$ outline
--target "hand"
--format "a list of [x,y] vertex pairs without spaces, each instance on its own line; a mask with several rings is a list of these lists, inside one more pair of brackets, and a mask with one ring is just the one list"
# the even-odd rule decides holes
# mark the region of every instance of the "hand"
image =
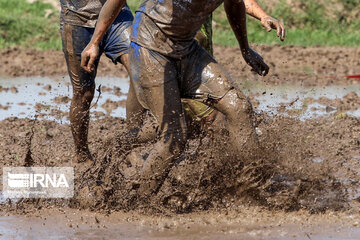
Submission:
[[257,73],[262,76],[266,76],[267,75],[269,71],[269,67],[264,61],[262,57],[254,50],[250,48],[248,50],[243,52],[243,56],[246,63],[252,67],[252,70],[250,71],[253,71]]
[[269,16],[262,18],[261,21],[262,26],[269,32],[273,29],[276,29],[277,33],[277,36],[281,38],[279,39],[282,41],[284,41],[285,37],[285,29],[281,22],[278,20]]
[[83,51],[82,50],[81,57],[81,66],[85,71],[89,72],[89,73],[94,71],[95,69],[95,62],[99,55],[99,47],[98,45],[89,43]]

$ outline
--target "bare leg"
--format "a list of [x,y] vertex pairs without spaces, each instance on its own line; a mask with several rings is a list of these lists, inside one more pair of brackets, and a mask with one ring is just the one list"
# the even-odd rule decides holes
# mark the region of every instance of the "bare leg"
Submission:
[[89,113],[90,105],[94,95],[95,85],[96,70],[98,63],[98,59],[96,60],[95,65],[96,67],[94,72],[90,73],[87,72],[81,68],[81,58],[80,54],[90,39],[91,35],[86,35],[86,28],[65,24],[64,23],[61,34],[63,45],[63,50],[67,65],[68,72],[73,88],[73,95],[70,108],[70,119],[71,129],[75,145],[75,155],[74,160],[77,162],[84,162],[92,160],[87,141],[88,137]]

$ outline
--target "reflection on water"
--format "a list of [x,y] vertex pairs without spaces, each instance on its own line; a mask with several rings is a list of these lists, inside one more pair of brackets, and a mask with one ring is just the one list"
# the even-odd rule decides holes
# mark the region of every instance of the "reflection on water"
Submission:
[[[22,77],[13,79],[0,79],[0,88],[1,94],[0,103],[0,120],[10,117],[26,117],[33,118],[35,114],[40,115],[43,119],[56,120],[62,123],[67,123],[67,114],[69,109],[70,101],[64,102],[56,102],[53,98],[60,97],[72,97],[72,89],[68,77],[56,79],[52,79],[47,77]],[[310,103],[304,103],[304,100],[310,98],[316,100],[322,97],[330,99],[342,98],[350,92],[354,92],[360,96],[360,84],[348,86],[335,86],[308,88],[304,88],[300,86],[287,85],[277,86],[268,86],[264,84],[245,82],[239,86],[246,94],[254,94],[256,99],[259,103],[255,110],[262,112],[266,112],[270,115],[281,115],[300,118],[302,120],[329,115],[338,110],[332,106],[323,105],[315,101]],[[102,92],[97,105],[91,109],[92,117],[95,115],[99,118],[107,113],[115,117],[125,117],[124,101],[129,88],[129,80],[127,79],[104,77],[97,77],[96,83],[101,84],[103,88],[108,90]],[[360,109],[348,112],[347,114],[360,117]],[[116,93],[115,88],[121,88],[121,94]],[[98,94],[96,91],[93,103],[97,98]],[[115,104],[121,101],[124,102],[121,104]],[[60,117],[55,115],[60,112]],[[292,112],[297,114],[289,114]]]
[[[68,77],[65,78],[53,79],[46,77],[19,77],[21,78],[9,79],[0,79],[0,89],[1,93],[0,104],[0,120],[11,117],[25,117],[34,118],[35,115],[42,115],[42,119],[52,120],[56,120],[63,123],[67,123],[68,121],[66,116],[69,110],[70,101],[62,102],[56,102],[53,98],[60,97],[72,98],[72,88]],[[106,78],[99,77],[95,80],[98,86],[100,84],[107,89],[113,89],[116,87],[120,88],[122,93],[128,93],[129,84],[127,79],[114,78],[104,77]],[[97,105],[91,109],[92,114],[96,111],[106,114],[107,113],[105,109],[101,107],[109,98],[113,101],[120,101],[126,99],[126,95],[116,94],[112,91],[107,90],[102,92]],[[125,117],[125,109],[121,107],[111,110],[110,116]],[[98,92],[95,92],[94,103],[97,98]],[[64,113],[60,116],[53,116],[60,112]]]
[[[308,104],[304,109],[304,99],[310,98],[317,100],[321,98],[327,98],[331,100],[338,98],[342,98],[351,92],[355,92],[360,97],[360,84],[344,86],[332,86],[320,87],[304,88],[300,86],[288,85],[274,86],[270,86],[263,84],[255,83],[257,84],[242,84],[247,86],[242,88],[244,92],[248,94],[251,93],[256,94],[256,99],[260,102],[256,110],[266,112],[271,115],[277,115],[277,114],[289,116],[288,110],[299,110],[295,116],[303,120],[329,115],[338,109],[315,102]],[[360,117],[360,109],[356,109],[358,110],[346,112],[348,114],[353,116]],[[284,106],[284,111],[279,111],[279,106]]]
[[[288,223],[284,221],[280,223],[276,222],[271,223],[259,221],[255,222],[249,220],[250,217],[240,223],[234,220],[234,223],[217,221],[214,215],[209,214],[208,221],[215,221],[211,224],[205,224],[203,221],[199,222],[194,222],[190,219],[184,225],[178,224],[178,218],[175,217],[162,220],[155,220],[153,226],[148,226],[141,221],[126,223],[124,216],[131,219],[131,215],[116,216],[116,213],[105,217],[97,213],[90,213],[85,210],[81,211],[75,210],[69,210],[64,213],[57,213],[52,211],[39,213],[38,217],[24,216],[8,216],[0,217],[0,225],[1,239],[122,239],[131,240],[135,239],[150,240],[160,239],[173,240],[203,239],[214,240],[222,239],[225,240],[242,239],[253,240],[261,239],[268,240],[301,240],[305,239],[332,240],[359,239],[360,228],[349,225],[357,220],[352,216],[348,216],[348,225],[341,225],[337,223],[329,223],[325,221],[316,221],[312,224],[312,220],[307,220],[306,222]],[[99,221],[95,222],[95,216]],[[298,219],[302,219],[300,215]]]

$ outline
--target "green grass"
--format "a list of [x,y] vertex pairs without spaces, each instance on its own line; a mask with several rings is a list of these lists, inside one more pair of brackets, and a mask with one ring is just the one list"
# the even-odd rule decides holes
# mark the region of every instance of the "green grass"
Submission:
[[[353,19],[349,18],[345,22],[346,11],[340,12],[334,12],[333,16],[329,17],[326,12],[324,6],[317,2],[312,0],[305,0],[299,1],[304,4],[303,9],[294,12],[291,6],[287,5],[284,0],[280,0],[274,9],[268,11],[272,16],[282,20],[286,28],[286,38],[284,42],[280,41],[274,30],[269,33],[262,27],[259,21],[251,17],[247,17],[248,42],[260,44],[272,44],[310,46],[360,46],[360,19]],[[222,6],[215,11],[214,18],[215,23],[214,34],[214,43],[226,46],[237,46],[238,44],[234,35],[228,23]],[[352,6],[350,2],[360,0],[347,0],[347,4]],[[354,8],[348,7],[349,11]]]
[[[271,7],[266,5],[268,1],[262,0],[258,0],[268,13],[284,22],[287,31],[286,40],[282,43],[276,35],[275,30],[268,34],[258,20],[248,17],[248,38],[251,43],[263,44],[286,44],[306,46],[312,46],[316,45],[327,46],[360,46],[360,19],[356,18],[356,10],[359,5],[360,0],[337,0],[331,1],[341,5],[342,9],[328,4],[328,1],[303,0],[297,1],[290,1],[300,5],[295,8],[288,4],[289,0],[284,0],[276,1],[276,5]],[[59,31],[59,13],[55,12],[45,19],[45,9],[52,9],[51,5],[38,2],[31,4],[26,2],[26,0],[0,0],[0,48],[4,48],[12,46],[17,46],[34,47],[40,49],[61,49],[61,41]],[[237,46],[237,42],[228,23],[223,7],[221,6],[214,12],[214,43],[219,45],[230,46]],[[129,0],[128,3],[133,12],[142,0]]]
[[[349,46],[351,47],[360,46],[360,35],[359,31],[346,30],[342,32],[342,29],[314,29],[310,28],[296,29],[287,29],[286,34],[286,39],[282,43],[276,35],[276,31],[272,30],[269,34],[260,24],[254,20],[250,19],[248,22],[248,38],[250,43],[265,44],[297,45],[302,46]],[[231,29],[232,28],[215,28],[213,37],[215,44],[227,46],[237,46],[238,44],[236,39]]]
[[61,49],[61,42],[59,30],[59,14],[57,13],[52,14],[47,18],[45,18],[45,9],[53,9],[51,5],[38,2],[31,4],[23,0],[0,0],[0,48],[16,46],[34,47],[40,49]]

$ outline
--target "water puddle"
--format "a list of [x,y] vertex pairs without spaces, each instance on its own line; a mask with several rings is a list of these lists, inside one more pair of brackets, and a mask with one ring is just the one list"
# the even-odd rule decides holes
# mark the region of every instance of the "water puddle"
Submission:
[[[0,90],[1,94],[0,105],[0,121],[10,117],[24,117],[33,118],[37,115],[42,119],[55,120],[61,123],[68,123],[67,117],[70,104],[70,99],[72,95],[72,88],[68,77],[54,79],[46,77],[22,77],[13,79],[0,79]],[[286,85],[278,86],[268,86],[263,84],[246,82],[239,87],[247,94],[253,94],[258,102],[256,110],[260,112],[265,112],[271,115],[281,115],[295,117],[304,120],[329,115],[341,110],[336,108],[331,102],[331,100],[340,99],[352,92],[360,96],[360,84],[348,86],[331,86],[320,88],[303,88],[300,86]],[[99,77],[96,79],[97,85],[102,84],[102,92],[99,98],[96,106],[92,107],[91,112],[93,118],[101,118],[107,114],[116,117],[125,117],[125,105],[126,97],[129,87],[129,80],[125,79],[110,77]],[[360,117],[360,108],[356,108],[349,111],[344,111],[345,114]],[[327,98],[330,102],[327,105],[317,99]],[[96,91],[93,104],[99,95]]]
[[319,157],[312,159],[313,162],[317,163],[321,163],[325,160],[323,158]]
[[[337,224],[322,220],[316,220],[312,223],[308,221],[299,223],[285,223],[279,224],[275,223],[261,222],[254,223],[249,217],[236,224],[236,223],[223,222],[210,214],[206,219],[215,223],[206,224],[200,219],[196,222],[190,218],[187,221],[185,216],[175,217],[164,219],[151,218],[152,225],[146,224],[146,220],[141,220],[141,216],[135,217],[137,220],[128,222],[125,220],[135,218],[130,214],[114,213],[108,216],[103,215],[91,212],[75,210],[68,210],[65,212],[59,213],[58,211],[40,212],[34,216],[12,216],[0,217],[0,236],[5,239],[122,239],[126,240],[135,239],[142,239],[146,240],[155,239],[173,240],[178,239],[207,239],[211,240],[224,239],[244,239],[249,240],[262,239],[266,240],[311,239],[326,240],[330,239],[335,240],[357,239],[360,234],[360,228],[345,224]],[[353,223],[357,219],[349,219]],[[144,217],[144,219],[149,219],[149,217]]]
[[[1,94],[0,105],[0,121],[10,117],[29,118],[34,118],[36,114],[42,119],[51,120],[55,120],[62,123],[68,123],[67,117],[70,105],[70,99],[72,96],[72,88],[68,77],[55,79],[44,77],[29,77],[27,78],[21,77],[13,79],[0,79],[0,90]],[[100,117],[106,114],[117,117],[125,117],[125,107],[126,93],[128,92],[129,84],[127,79],[112,78],[106,77],[99,77],[97,80],[97,85],[102,84],[102,91],[96,106],[93,106],[91,110],[93,117]],[[94,103],[100,94],[96,91],[93,103]]]
[[341,111],[345,114],[357,117],[360,117],[360,107],[354,107],[350,110],[337,109],[335,101],[343,98],[347,95],[353,93],[357,94],[356,101],[360,95],[360,84],[341,86],[342,85],[334,86],[318,87],[306,88],[299,86],[290,85],[272,86],[256,83],[257,84],[245,83],[239,86],[245,93],[250,94],[250,93],[255,94],[255,98],[258,102],[257,111],[262,111],[274,116],[275,115],[282,115],[292,117],[296,117],[303,120],[325,116],[328,116],[338,111]]
[[[256,226],[232,223],[228,225],[217,224],[206,226],[194,224],[189,227],[180,225],[173,227],[166,223],[162,228],[146,227],[140,222],[128,224],[115,219],[94,221],[94,213],[88,218],[85,212],[76,212],[72,218],[61,215],[46,214],[39,217],[17,216],[0,216],[0,238],[9,239],[145,239],[298,239],[359,239],[360,229],[356,226],[347,226],[340,228],[320,223],[301,229],[296,225],[287,224],[270,227],[268,223],[261,223]],[[255,110],[265,112],[271,115],[281,115],[293,117],[303,120],[324,116],[329,116],[339,111],[351,115],[360,117],[360,109],[355,107],[350,110],[339,109],[331,100],[340,99],[351,93],[360,94],[360,84],[348,86],[332,86],[321,88],[303,88],[299,86],[267,86],[263,84],[244,84],[241,88],[247,95],[252,94],[258,103]],[[0,120],[11,117],[25,117],[34,118],[37,114],[41,119],[55,120],[61,123],[68,123],[67,115],[72,94],[72,88],[68,78],[53,79],[45,77],[32,77],[30,78],[0,79]],[[103,118],[106,114],[116,117],[125,117],[125,101],[129,86],[128,79],[98,77],[96,83],[102,85],[102,92],[96,105],[91,110],[92,118]],[[360,191],[350,189],[348,193],[353,199],[360,197]],[[314,157],[311,161],[319,164],[328,160],[320,157]],[[355,168],[360,160],[360,155],[352,156],[356,161],[350,167]],[[6,202],[0,191],[0,203]],[[99,95],[96,91],[94,103]],[[324,101],[324,97],[330,101]]]

